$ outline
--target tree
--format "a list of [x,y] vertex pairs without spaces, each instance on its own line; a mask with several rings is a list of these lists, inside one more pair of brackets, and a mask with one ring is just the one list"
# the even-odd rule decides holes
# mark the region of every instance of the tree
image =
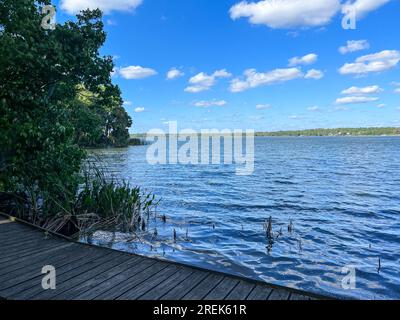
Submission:
[[[130,137],[129,132],[129,128],[132,124],[132,120],[123,107],[123,102],[119,95],[114,97],[110,100],[105,101],[102,97],[86,89],[81,84],[78,88],[78,94],[76,99],[76,103],[72,111],[74,115],[73,120],[75,124],[77,136],[77,142],[80,146],[89,147],[95,147],[113,145],[111,146],[122,147],[127,146]],[[100,90],[105,90],[101,86]]]
[[[102,112],[92,112],[91,107],[80,105],[77,96],[81,85],[96,96],[102,107],[117,105],[111,110],[110,115],[121,113],[117,106],[123,106],[119,88],[112,84],[110,75],[113,69],[112,57],[100,57],[99,50],[106,38],[101,19],[102,15],[100,10],[91,11],[87,10],[78,15],[76,22],[67,22],[63,25],[57,25],[55,30],[46,30],[41,27],[42,18],[41,7],[50,4],[50,0],[0,0],[0,127],[1,131],[0,146],[0,187],[5,191],[20,195],[30,202],[30,219],[35,219],[37,213],[35,209],[39,204],[55,214],[65,209],[61,204],[68,195],[76,192],[79,181],[79,170],[86,153],[77,145],[83,141],[89,144],[98,138]],[[114,126],[110,136],[123,136],[120,126]]]

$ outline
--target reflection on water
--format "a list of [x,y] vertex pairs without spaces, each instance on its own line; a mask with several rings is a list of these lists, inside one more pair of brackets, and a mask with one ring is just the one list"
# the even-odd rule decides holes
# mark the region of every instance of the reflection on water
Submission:
[[[399,272],[400,246],[400,139],[395,137],[260,138],[255,141],[255,173],[250,176],[236,176],[234,165],[213,165],[209,166],[177,165],[149,166],[146,161],[146,146],[95,151],[101,157],[104,166],[116,177],[128,180],[131,184],[141,186],[162,198],[158,211],[159,217],[165,214],[168,221],[152,223],[149,228],[157,228],[157,236],[149,234],[138,241],[133,241],[131,235],[116,234],[113,246],[118,249],[162,258],[263,280],[270,282],[325,294],[366,298],[400,298],[400,276]],[[350,265],[356,266],[356,290],[346,290],[342,289],[342,267]],[[272,216],[273,247],[268,248],[265,221]],[[104,233],[95,238],[97,242],[106,245],[110,237]],[[381,261],[381,271],[377,273],[379,257]],[[174,228],[177,239],[173,239]]]

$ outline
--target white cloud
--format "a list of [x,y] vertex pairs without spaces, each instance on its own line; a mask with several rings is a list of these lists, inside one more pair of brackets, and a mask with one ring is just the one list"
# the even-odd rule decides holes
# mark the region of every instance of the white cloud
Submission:
[[372,85],[374,86],[360,87],[353,86],[347,89],[342,91],[341,94],[348,95],[355,95],[374,94],[379,93],[383,91],[384,90],[377,85]]
[[61,0],[61,9],[72,15],[77,13],[82,10],[88,9],[95,9],[99,8],[105,13],[107,14],[113,11],[132,11],[136,9],[144,0]]
[[305,79],[313,79],[318,80],[324,77],[324,73],[322,71],[314,69],[312,69],[308,71],[305,76]]
[[351,12],[355,12],[356,14],[357,19],[360,19],[364,17],[370,12],[375,10],[387,3],[391,1],[389,0],[357,0],[353,1],[349,1],[343,5],[342,10],[343,13]]
[[263,85],[271,85],[277,83],[285,82],[291,80],[305,76],[304,75],[299,68],[287,68],[285,69],[277,69],[263,73],[258,72],[254,69],[249,69],[244,72],[245,79],[243,80],[236,78],[231,81],[230,90],[232,92],[239,92],[244,91],[248,89],[257,87]]
[[387,105],[384,104],[380,104],[376,107],[379,108],[383,108]]
[[224,100],[215,100],[215,99],[211,101],[199,101],[194,103],[194,106],[198,107],[202,107],[206,108],[214,106],[224,106],[228,103]]
[[258,104],[257,106],[256,104],[256,109],[259,110],[263,110],[272,108],[273,107],[269,104]]
[[218,78],[227,78],[233,76],[224,69],[221,70],[219,70],[215,71],[212,75],[209,75],[203,72],[200,73],[191,78],[190,77],[189,84],[190,84],[186,89],[185,87],[185,92],[196,93],[208,90],[216,84]]
[[396,50],[385,50],[380,52],[359,57],[354,63],[347,63],[340,68],[339,71],[342,75],[348,74],[352,74],[361,75],[373,72],[379,72],[391,69],[397,66],[400,60],[400,52]]
[[349,109],[347,107],[343,106],[335,106],[334,109],[336,111],[346,111]]
[[259,24],[266,25],[271,28],[286,28],[316,26],[322,26],[328,24],[331,20],[340,10],[341,6],[339,0],[326,0],[322,1],[308,0],[282,0],[278,1],[270,0],[264,0],[256,2],[251,2],[243,1],[233,6],[230,10],[230,15],[233,20],[244,17],[249,18],[249,22],[253,24]]
[[156,71],[150,68],[146,68],[139,66],[131,66],[127,67],[118,69],[118,74],[122,76],[123,78],[128,79],[141,79],[156,75],[157,73]]
[[143,107],[139,107],[135,108],[135,110],[136,113],[141,113],[145,111],[145,108]]
[[111,77],[114,77],[118,75],[119,68],[118,67],[114,67],[111,73]]
[[213,76],[217,78],[228,78],[232,76],[231,74],[224,69],[220,70],[218,70],[214,72]]
[[367,49],[369,49],[370,45],[367,40],[350,40],[352,41],[347,41],[347,42],[346,46],[343,46],[339,48],[339,52],[343,54],[345,54],[362,50]]
[[171,80],[184,76],[184,73],[176,68],[172,68],[168,71],[167,75],[167,79],[170,80]]
[[302,57],[295,57],[290,59],[289,62],[289,66],[291,67],[301,65],[308,65],[312,64],[316,62],[318,58],[318,55],[314,54],[313,52]]
[[230,91],[233,92],[241,92],[249,89],[250,87],[249,83],[247,81],[243,81],[237,78],[236,78],[232,80],[230,86]]
[[289,116],[289,119],[295,120],[299,120],[304,119],[304,116],[298,115],[293,115]]
[[309,107],[307,110],[311,112],[315,112],[320,111],[320,108],[317,106],[311,106],[313,107]]
[[394,91],[395,93],[400,94],[400,88],[396,88]]
[[255,2],[242,1],[231,7],[230,11],[230,15],[233,20],[241,18],[248,18],[251,24],[260,24],[276,29],[281,28],[310,27],[315,27],[327,25],[341,10],[343,14],[348,14],[349,10],[356,13],[357,19],[361,19],[370,12],[377,9],[391,0],[350,0],[346,1],[336,0],[326,0],[322,1],[312,0],[260,0]]
[[123,104],[125,106],[132,106],[132,102],[130,101],[124,101]]
[[356,96],[347,96],[349,97],[338,98],[335,103],[338,104],[358,104],[372,102],[377,101],[380,99],[375,97]]

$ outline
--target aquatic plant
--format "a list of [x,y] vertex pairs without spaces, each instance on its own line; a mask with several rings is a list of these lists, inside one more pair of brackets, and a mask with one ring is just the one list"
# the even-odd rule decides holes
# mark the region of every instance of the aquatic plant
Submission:
[[107,177],[105,171],[97,165],[88,161],[83,167],[81,174],[81,184],[77,190],[72,190],[59,181],[55,181],[50,190],[45,189],[25,188],[20,193],[11,195],[7,203],[9,208],[8,213],[42,227],[50,231],[57,232],[72,237],[90,236],[98,230],[116,232],[134,232],[138,230],[146,231],[146,222],[151,216],[155,216],[156,208],[159,202],[153,194],[144,192],[138,187],[132,187],[124,181],[117,181],[111,177]]
[[293,232],[293,228],[294,229],[292,220],[290,220],[290,222],[288,226],[288,232],[291,233]]
[[268,239],[272,239],[273,238],[272,227],[272,218],[271,215],[269,219],[268,218],[267,228],[266,226],[267,237]]
[[146,231],[147,223],[151,216],[155,216],[155,210],[159,202],[153,194],[144,192],[138,187],[132,187],[124,181],[117,181],[111,177],[107,177],[104,171],[90,164],[89,163],[84,172],[84,183],[77,197],[76,207],[78,211],[77,219],[80,221],[81,229],[85,233],[97,230],[108,230],[125,232]]
[[267,244],[268,245],[266,247],[269,254],[272,249],[273,245],[275,241],[274,242],[274,237],[272,229],[272,217],[270,216],[268,220],[266,220],[263,227],[266,232]]

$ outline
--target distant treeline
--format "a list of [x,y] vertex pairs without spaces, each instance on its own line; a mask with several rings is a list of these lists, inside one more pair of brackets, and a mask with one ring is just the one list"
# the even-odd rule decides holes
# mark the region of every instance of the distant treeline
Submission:
[[141,146],[150,144],[145,140],[145,137],[136,137],[131,135],[131,136],[128,143],[131,146]]
[[400,128],[390,127],[372,127],[368,128],[347,128],[325,129],[318,129],[300,130],[288,131],[266,132],[257,132],[255,136],[367,136],[396,135],[400,135]]
[[[390,127],[371,127],[369,128],[346,128],[324,129],[319,129],[297,130],[287,131],[265,132],[256,132],[256,136],[380,136],[384,135],[393,136],[400,136],[400,128]],[[138,144],[145,143],[146,134],[130,134],[131,142],[131,146],[138,142]]]

